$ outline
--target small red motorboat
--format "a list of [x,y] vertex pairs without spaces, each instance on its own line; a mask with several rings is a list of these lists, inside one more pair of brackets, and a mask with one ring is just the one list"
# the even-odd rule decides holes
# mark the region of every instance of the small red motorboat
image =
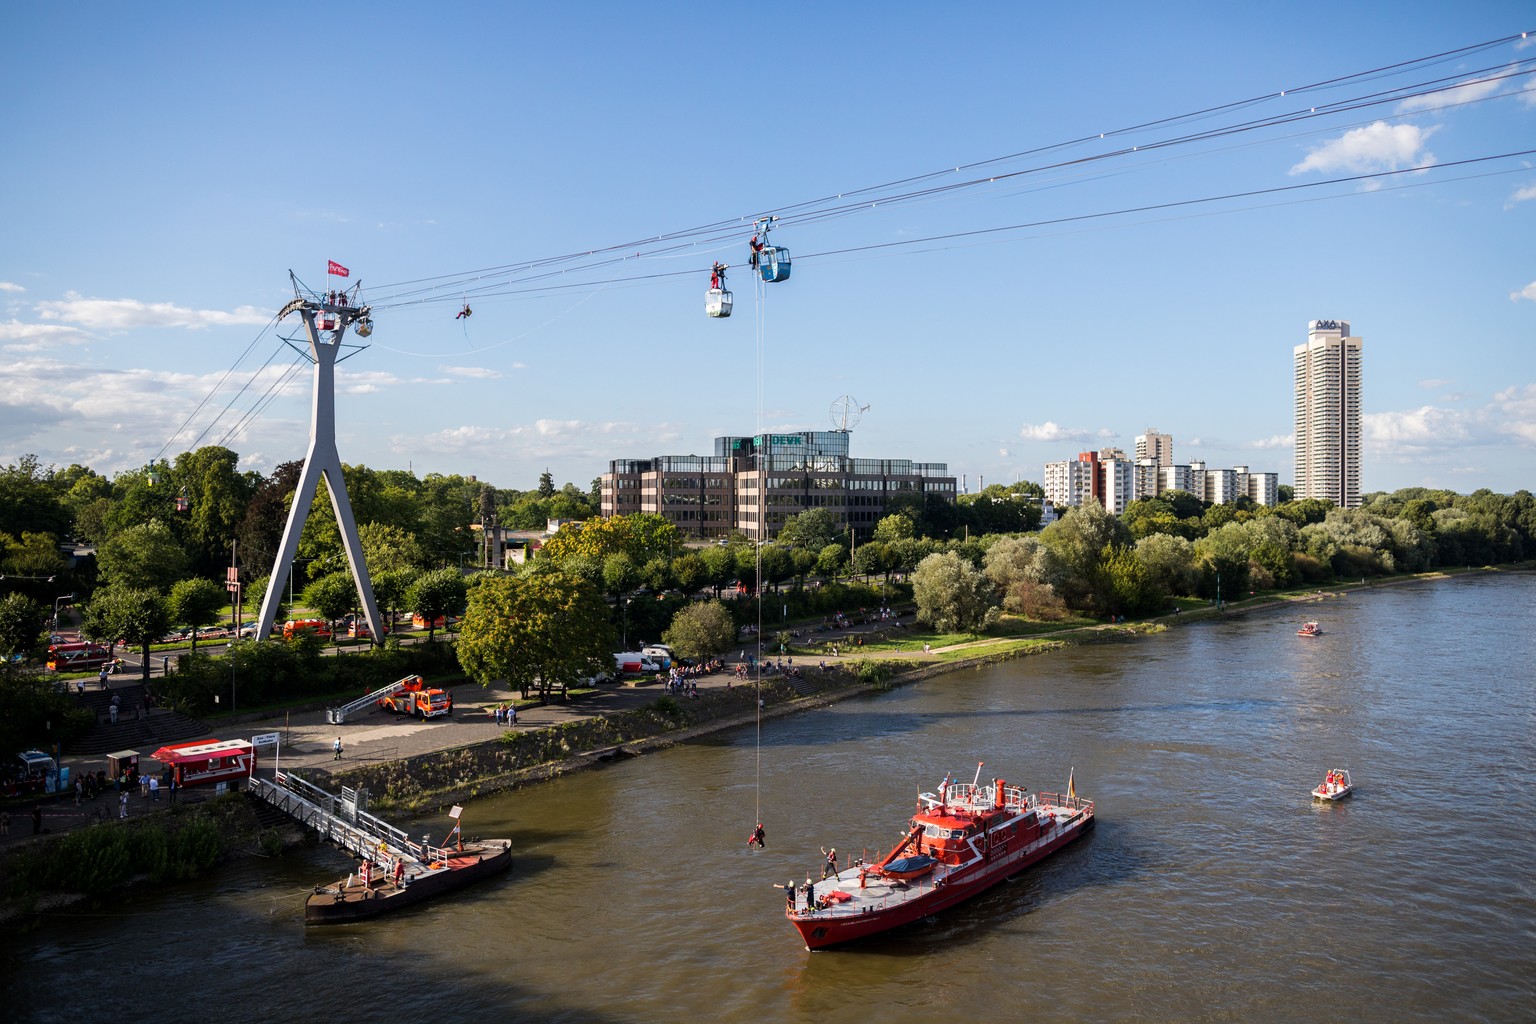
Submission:
[[1297,635],[1305,637],[1313,637],[1322,635],[1323,632],[1319,623],[1315,621],[1309,621],[1297,630]]

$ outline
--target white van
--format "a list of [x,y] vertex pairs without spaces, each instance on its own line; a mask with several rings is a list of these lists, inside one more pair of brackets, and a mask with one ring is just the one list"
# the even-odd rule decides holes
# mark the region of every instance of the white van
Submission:
[[671,668],[673,659],[670,648],[664,644],[655,644],[642,647],[641,654],[650,658],[657,664],[658,670],[665,671]]

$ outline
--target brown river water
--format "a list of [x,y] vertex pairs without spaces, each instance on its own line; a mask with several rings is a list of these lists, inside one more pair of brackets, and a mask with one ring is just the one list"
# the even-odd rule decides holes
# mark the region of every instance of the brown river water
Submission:
[[[1530,1021],[1536,1018],[1536,574],[1511,574],[1379,588],[1293,612],[1259,613],[950,675],[874,696],[749,727],[466,805],[467,832],[512,837],[517,859],[511,875],[387,920],[324,930],[302,926],[303,891],[346,871],[349,861],[326,847],[235,863],[215,878],[49,919],[37,931],[5,938],[0,1005],[14,1022],[275,1021],[936,1021]],[[847,949],[807,953],[784,917],[779,882],[818,870],[823,844],[847,853],[890,846],[921,789],[933,790],[947,770],[968,782],[984,758],[984,776],[1057,792],[1073,768],[1079,794],[1097,800],[1098,827],[1081,841],[960,909]],[[1313,806],[1308,794],[1331,766],[1352,771],[1358,794],[1337,806]],[[760,805],[769,845],[761,852],[744,845]],[[1325,636],[1297,638],[1301,617],[1321,619]],[[442,837],[446,817],[411,826]]]

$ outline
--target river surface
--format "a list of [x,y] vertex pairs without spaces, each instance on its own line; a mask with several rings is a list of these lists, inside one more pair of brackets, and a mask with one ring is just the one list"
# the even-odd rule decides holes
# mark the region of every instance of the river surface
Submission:
[[[37,932],[6,938],[0,1005],[12,1021],[597,1021],[1051,1021],[1515,1022],[1536,1020],[1536,743],[1536,575],[1506,574],[1374,589],[1292,611],[1261,613],[979,669],[765,723],[669,750],[468,804],[468,832],[513,837],[516,862],[511,875],[375,924],[305,930],[303,891],[346,872],[349,860],[325,847],[236,863],[215,878],[48,920]],[[847,852],[890,846],[921,789],[933,790],[947,770],[968,781],[984,758],[983,776],[1058,792],[1073,769],[1079,794],[1097,800],[1096,831],[965,907],[848,949],[808,953],[782,915],[781,882],[817,870],[822,844]],[[1358,793],[1338,806],[1314,806],[1307,793],[1332,766],[1351,770]],[[760,804],[769,844],[763,852],[744,846]],[[1295,636],[1302,614],[1323,621],[1324,637]],[[442,838],[447,818],[412,826]]]

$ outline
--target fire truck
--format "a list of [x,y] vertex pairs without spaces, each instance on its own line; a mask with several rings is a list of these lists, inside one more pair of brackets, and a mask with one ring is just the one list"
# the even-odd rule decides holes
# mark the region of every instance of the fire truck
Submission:
[[421,676],[408,676],[396,683],[391,691],[378,698],[378,707],[396,713],[422,718],[429,718],[451,714],[453,706],[452,697],[448,691],[434,687],[429,687]]

